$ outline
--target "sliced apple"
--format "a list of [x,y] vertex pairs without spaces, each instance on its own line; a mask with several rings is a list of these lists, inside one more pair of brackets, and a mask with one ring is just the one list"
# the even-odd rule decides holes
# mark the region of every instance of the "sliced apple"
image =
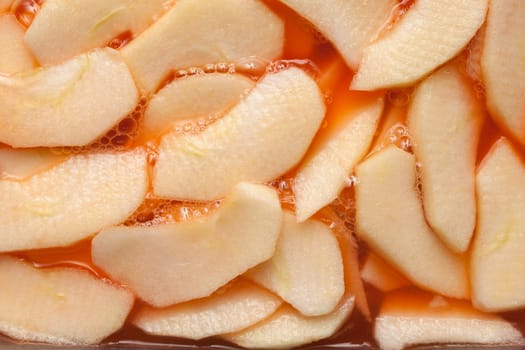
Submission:
[[523,345],[525,340],[518,329],[514,328],[511,323],[496,315],[488,314],[475,310],[468,302],[444,298],[440,296],[429,294],[414,290],[404,290],[388,295],[385,299],[375,323],[374,336],[382,350],[399,350],[417,345],[428,344],[474,344]]
[[133,305],[134,298],[132,293],[125,289],[96,278],[87,271],[69,268],[37,269],[25,262],[3,255],[0,259],[0,313],[0,332],[17,340],[32,342],[43,342],[63,345],[68,344],[82,345],[98,343],[122,327]]
[[421,165],[420,170],[424,209],[428,221],[433,230],[450,249],[457,252],[463,252],[467,250],[473,233],[476,219],[475,171],[478,140],[484,116],[482,108],[469,86],[455,66],[451,64],[437,71],[419,85],[414,92],[408,115],[408,124],[413,143],[414,154]]
[[523,144],[525,144],[525,49],[523,45],[522,35],[525,28],[525,2],[520,0],[500,1],[495,0],[490,2],[483,48],[481,59],[481,65],[482,75],[485,86],[487,107],[495,121],[507,130]]
[[503,311],[523,308],[525,304],[525,280],[521,277],[525,272],[525,262],[523,258],[523,246],[525,242],[525,219],[523,215],[525,208],[525,165],[508,141],[500,138],[495,144],[483,161],[479,169],[476,179],[479,211],[476,237],[474,242],[471,260],[471,276],[473,303],[479,308],[488,311]]
[[54,166],[62,161],[67,160],[65,156],[53,153],[53,152],[47,149],[16,149],[6,148],[4,149],[0,149],[0,179],[17,180],[22,180]]
[[138,208],[144,199],[148,186],[146,156],[141,150],[116,154],[95,154],[74,156],[52,168],[22,181],[0,180],[0,252],[10,251],[65,246],[88,237],[105,227],[121,223]]
[[199,74],[177,79],[162,89],[152,97],[145,112],[143,127],[146,134],[157,135],[167,131],[177,121],[191,119],[199,117],[220,116],[239,102],[243,96],[249,92],[255,85],[254,81],[240,74],[208,73],[210,74]]
[[259,61],[270,61],[281,55],[284,39],[284,22],[274,14],[259,0],[239,0],[193,1],[183,0],[178,2],[151,27],[123,48],[122,52],[144,93],[150,93],[157,89],[160,83],[171,70],[193,67],[213,63],[248,63],[251,59]]
[[376,153],[359,165],[356,170],[359,183],[356,187],[356,223],[358,236],[368,243],[374,251],[378,253],[415,284],[423,288],[438,292],[443,295],[458,298],[465,298],[469,296],[467,268],[463,258],[450,252],[434,234],[426,222],[416,187],[416,162],[414,156],[393,146],[390,146]]
[[471,40],[484,21],[488,5],[488,0],[465,2],[453,0],[436,1],[432,0],[417,0],[399,22],[391,30],[365,49],[358,69],[351,85],[351,89],[362,90],[371,90],[409,85],[425,76],[433,70],[453,57]]
[[379,0],[373,1],[351,0],[333,0],[329,1],[303,0],[280,0],[285,4],[312,23],[324,36],[330,40],[343,56],[348,66],[353,69],[356,69],[361,59],[363,49],[375,38],[384,24],[387,20],[396,3],[394,0]]
[[267,291],[241,279],[235,282],[232,286],[228,286],[226,291],[220,291],[207,298],[198,300],[161,309],[157,309],[147,306],[142,307],[132,320],[133,324],[149,334],[194,339],[200,339],[212,336],[240,331],[259,322],[273,314],[282,303],[281,299]]
[[43,68],[22,75],[0,76],[0,120],[2,124],[0,131],[0,142],[6,143],[14,147],[62,146],[83,146],[93,141],[107,131],[134,109],[138,101],[138,94],[135,84],[127,67],[117,52],[111,49],[99,49],[72,59],[58,66]]
[[171,1],[163,0],[138,1],[120,0],[92,0],[88,2],[81,0],[46,0],[34,18],[25,35],[25,40],[41,65],[57,64],[97,47],[103,47],[111,40],[121,34],[129,31],[131,36],[139,34],[153,22],[155,16],[161,15]]
[[162,197],[196,200],[211,200],[225,196],[235,184],[241,181],[266,182],[277,178],[298,163],[305,153],[321,123],[324,116],[325,108],[321,94],[314,80],[299,68],[291,68],[264,77],[246,98],[237,105],[225,116],[197,135],[166,134],[161,141],[158,160],[154,170],[153,186],[155,194]]
[[267,319],[254,326],[242,331],[223,336],[223,338],[242,347],[252,349],[287,349],[330,337],[340,328],[352,312],[354,304],[354,297],[347,297],[334,312],[327,315],[311,317],[304,316],[290,306],[286,305],[282,306],[277,312]]
[[20,25],[16,19],[16,17],[10,14],[6,14],[4,15],[0,15],[0,46],[2,49],[0,52],[0,72],[6,74],[11,74],[33,69],[35,66],[35,62],[30,51],[29,51],[24,42],[24,28]]
[[301,223],[297,223],[295,216],[289,213],[285,213],[281,232],[274,255],[271,259],[248,272],[245,276],[257,283],[273,291],[305,316],[316,316],[330,313],[336,308],[345,291],[343,264],[341,253],[338,242],[329,227],[318,221],[310,220]]
[[364,263],[361,273],[363,279],[381,291],[388,292],[410,285],[410,282],[402,275],[381,258],[372,252],[369,252]]
[[239,183],[218,210],[209,216],[184,222],[146,227],[115,227],[104,230],[92,240],[92,261],[115,279],[131,287],[139,297],[156,307],[161,307],[208,296],[220,287],[247,270],[271,258],[274,252],[281,227],[282,212],[276,191],[266,186],[246,183]]

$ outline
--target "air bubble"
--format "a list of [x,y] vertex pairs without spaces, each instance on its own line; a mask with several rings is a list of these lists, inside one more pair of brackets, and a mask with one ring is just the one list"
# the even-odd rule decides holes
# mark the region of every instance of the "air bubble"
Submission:
[[407,106],[409,103],[411,99],[411,90],[407,89],[401,89],[399,90],[393,90],[388,92],[387,94],[387,98],[390,103],[395,106],[400,107]]
[[12,6],[13,12],[18,22],[25,27],[29,27],[37,13],[40,9],[43,0],[20,0],[15,2]]

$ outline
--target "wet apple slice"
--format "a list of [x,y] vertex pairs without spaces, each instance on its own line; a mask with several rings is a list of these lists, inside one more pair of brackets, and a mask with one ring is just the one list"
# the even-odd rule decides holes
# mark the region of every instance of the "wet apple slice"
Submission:
[[480,105],[464,78],[454,65],[448,65],[433,74],[419,85],[414,92],[408,115],[409,130],[412,137],[414,153],[421,166],[420,170],[425,214],[430,226],[449,248],[457,252],[463,252],[467,250],[473,233],[476,219],[475,168],[479,135],[484,116]]
[[19,180],[25,179],[37,173],[48,169],[66,159],[66,156],[53,153],[53,152],[47,149],[16,149],[6,148],[4,149],[0,149],[0,179]]
[[140,33],[152,23],[155,16],[161,14],[171,1],[163,0],[137,1],[121,0],[92,0],[88,2],[81,0],[46,0],[38,12],[25,34],[25,40],[41,65],[56,64],[95,48],[104,46],[114,38],[123,33],[128,32],[131,37]]
[[197,118],[218,117],[237,104],[255,85],[254,81],[240,74],[218,73],[192,75],[175,80],[152,97],[145,112],[143,128],[145,133],[151,135],[158,135],[169,130],[174,122],[184,120]]
[[3,255],[0,259],[0,321],[0,332],[15,339],[23,341],[81,345],[98,343],[122,327],[133,305],[134,295],[126,289],[116,286],[95,277],[87,271],[69,268],[59,268],[37,269],[25,262]]
[[341,327],[352,312],[354,305],[354,297],[347,297],[334,312],[327,315],[311,317],[304,316],[287,304],[283,306],[267,319],[245,330],[235,333],[224,335],[223,338],[242,347],[252,349],[287,349],[330,337]]
[[142,203],[148,187],[146,163],[146,156],[141,150],[116,154],[95,154],[74,156],[47,171],[35,175],[24,181],[0,180],[0,251],[10,251],[65,246],[90,236],[105,227],[123,222]]
[[248,96],[232,109],[229,113],[197,135],[184,135],[173,133],[164,136],[159,147],[159,157],[154,170],[153,186],[155,194],[162,197],[196,200],[212,200],[226,195],[236,183],[242,181],[265,182],[277,178],[298,163],[305,153],[321,123],[325,112],[322,95],[314,80],[299,68],[291,68],[274,74],[268,74],[261,80]]
[[356,223],[358,236],[368,243],[374,251],[378,253],[407,277],[415,284],[423,288],[438,292],[444,295],[459,298],[466,298],[469,294],[467,268],[465,262],[461,257],[450,252],[434,234],[425,221],[423,210],[416,188],[416,162],[414,156],[393,146],[389,146],[373,155],[358,166],[356,172],[359,183],[356,187]]
[[10,14],[3,15],[0,15],[0,46],[2,49],[0,52],[0,72],[6,74],[11,74],[33,69],[35,66],[35,61],[24,42],[24,29],[18,22],[14,16]]
[[371,90],[410,85],[453,57],[471,40],[484,21],[488,5],[488,0],[482,0],[471,2],[465,2],[453,0],[438,1],[430,0],[418,0],[391,30],[365,49],[357,72],[351,86],[355,90]]
[[275,292],[305,316],[316,316],[330,313],[336,308],[345,291],[345,286],[342,257],[338,242],[328,226],[318,221],[310,220],[301,223],[297,223],[295,216],[289,213],[285,213],[281,232],[274,255],[270,260],[258,266],[247,273],[246,277]]
[[482,77],[485,84],[487,106],[493,118],[521,142],[525,144],[525,65],[525,50],[523,46],[523,33],[525,29],[525,2],[520,0],[500,1],[491,1],[487,19],[487,23],[481,60]]
[[372,252],[369,252],[367,256],[361,271],[361,278],[383,292],[388,292],[410,285],[410,283],[407,279],[381,258]]
[[515,345],[524,344],[524,340],[519,330],[514,328],[511,323],[496,315],[487,314],[476,310],[468,302],[451,299],[414,290],[402,290],[386,296],[375,323],[374,336],[382,350],[399,350],[417,345],[428,344],[482,344]]
[[0,142],[6,143],[14,147],[62,146],[83,146],[93,141],[107,131],[134,109],[138,101],[138,94],[135,84],[127,67],[117,52],[111,49],[99,49],[86,54],[79,56],[60,65],[43,68],[27,73],[8,77],[0,75],[0,120],[2,124],[0,131]]
[[281,55],[284,39],[284,23],[259,0],[239,0],[193,1],[183,0],[178,2],[151,27],[122,49],[122,52],[140,86],[148,93],[152,93],[171,70],[200,66],[212,63],[247,63],[251,60],[260,61],[269,61]]
[[92,261],[116,280],[133,288],[139,297],[156,307],[162,307],[211,295],[217,289],[250,268],[271,258],[274,252],[281,227],[282,213],[277,194],[274,190],[266,186],[246,183],[241,183],[234,187],[233,191],[225,200],[217,212],[209,216],[184,222],[146,227],[115,227],[104,230],[92,240]]
[[384,24],[387,20],[396,3],[394,0],[379,0],[373,1],[351,0],[335,0],[327,1],[305,0],[280,0],[285,4],[312,23],[323,35],[331,41],[341,54],[350,68],[356,69],[361,59],[363,49],[375,38]]
[[133,319],[133,323],[148,334],[195,339],[200,339],[212,336],[240,331],[259,322],[273,314],[282,303],[282,300],[269,292],[242,279],[237,281],[232,286],[227,286],[225,291],[220,291],[207,298],[176,305],[162,309],[157,309],[147,306],[142,307]]

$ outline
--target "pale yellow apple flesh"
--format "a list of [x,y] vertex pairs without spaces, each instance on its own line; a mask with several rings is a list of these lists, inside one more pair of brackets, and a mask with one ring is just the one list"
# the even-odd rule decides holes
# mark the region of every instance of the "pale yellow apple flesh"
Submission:
[[389,292],[410,285],[410,282],[390,265],[377,255],[371,252],[368,253],[361,272],[362,279],[376,288],[383,292]]
[[13,15],[10,14],[0,15],[0,47],[2,48],[0,51],[0,74],[11,74],[25,71],[33,69],[35,66],[34,58],[24,42],[24,30]]
[[28,178],[33,175],[50,168],[67,159],[66,155],[59,155],[47,149],[17,149],[5,148],[0,150],[0,179],[15,180],[23,180]]
[[290,68],[274,74],[268,74],[258,83],[251,93],[222,118],[200,133],[193,135],[187,135],[174,132],[163,137],[160,144],[158,160],[153,172],[153,187],[155,194],[162,197],[193,200],[212,200],[225,196],[235,184],[241,181],[262,182],[270,181],[285,173],[300,161],[310,144],[324,117],[325,109],[322,96],[314,80],[299,68]]

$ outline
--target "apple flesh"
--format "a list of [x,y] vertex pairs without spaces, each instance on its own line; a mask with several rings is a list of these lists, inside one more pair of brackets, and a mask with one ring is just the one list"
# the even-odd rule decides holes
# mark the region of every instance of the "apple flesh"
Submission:
[[401,274],[381,258],[372,252],[369,252],[364,263],[361,273],[362,279],[376,288],[383,292],[389,292],[410,285],[410,282]]
[[0,46],[2,49],[0,52],[0,73],[5,74],[11,74],[25,71],[33,69],[35,66],[34,58],[24,42],[24,29],[18,22],[14,16],[10,14],[0,15]]
[[24,180],[40,172],[47,170],[63,161],[67,158],[66,156],[58,155],[47,149],[17,149],[5,148],[0,150],[0,179],[11,180]]

